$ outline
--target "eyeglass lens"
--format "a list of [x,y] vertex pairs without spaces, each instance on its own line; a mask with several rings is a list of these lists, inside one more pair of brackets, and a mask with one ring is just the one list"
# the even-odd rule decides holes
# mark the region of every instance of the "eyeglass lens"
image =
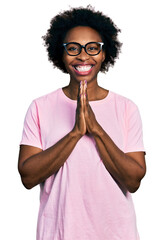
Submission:
[[[95,55],[99,53],[101,49],[101,45],[100,43],[92,42],[94,43],[90,43],[86,44],[85,48],[86,52],[90,55]],[[81,50],[81,45],[77,43],[68,43],[66,46],[66,47],[68,54],[69,54],[73,56],[80,54]]]

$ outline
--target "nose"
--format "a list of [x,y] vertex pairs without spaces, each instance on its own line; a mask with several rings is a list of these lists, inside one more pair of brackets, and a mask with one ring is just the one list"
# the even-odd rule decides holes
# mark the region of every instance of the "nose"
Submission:
[[78,55],[77,56],[78,59],[84,61],[90,58],[89,57],[89,56],[86,52],[84,48],[84,46],[81,50],[81,53]]

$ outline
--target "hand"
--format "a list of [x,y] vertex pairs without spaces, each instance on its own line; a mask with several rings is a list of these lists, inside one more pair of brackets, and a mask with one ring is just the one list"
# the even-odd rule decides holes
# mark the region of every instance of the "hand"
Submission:
[[98,123],[96,119],[95,115],[90,105],[88,100],[87,87],[87,82],[84,82],[83,88],[84,96],[83,100],[84,102],[84,115],[86,123],[87,131],[91,134],[92,134],[97,131],[96,130],[98,125]]
[[74,127],[78,133],[83,136],[84,135],[88,133],[92,134],[97,133],[99,125],[97,121],[94,113],[90,105],[89,104],[87,90],[87,81],[81,81],[79,87],[77,99],[76,118],[75,126]]
[[79,86],[77,100],[76,117],[75,125],[74,128],[81,136],[85,135],[87,131],[85,118],[84,113],[84,105],[85,91],[84,80],[83,82],[81,81]]
[[79,89],[77,99],[76,119],[76,120],[74,129],[75,128],[82,136],[88,133],[92,134],[96,133],[97,130],[98,132],[98,127],[99,125],[97,121],[94,113],[90,105],[89,104],[87,92],[87,81],[81,81],[79,87]]

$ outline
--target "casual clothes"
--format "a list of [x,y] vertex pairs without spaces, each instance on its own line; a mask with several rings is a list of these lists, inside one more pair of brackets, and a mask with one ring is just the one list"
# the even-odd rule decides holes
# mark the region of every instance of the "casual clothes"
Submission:
[[[129,192],[124,192],[106,169],[99,155],[94,138],[90,135],[84,135],[77,143],[67,160],[57,173],[49,177],[44,183],[40,184],[41,188],[40,199],[40,207],[38,219],[37,234],[37,240],[139,240],[136,224],[135,212],[131,195]],[[20,144],[29,145],[45,150],[56,143],[73,129],[75,123],[77,100],[72,100],[66,96],[61,88],[60,88],[51,93],[36,99],[32,102],[27,112],[25,119],[22,139]],[[89,102],[98,122],[119,148],[124,152],[129,152],[144,151],[142,136],[142,125],[139,112],[137,106],[130,100],[113,92],[109,91],[108,95],[103,99]]]

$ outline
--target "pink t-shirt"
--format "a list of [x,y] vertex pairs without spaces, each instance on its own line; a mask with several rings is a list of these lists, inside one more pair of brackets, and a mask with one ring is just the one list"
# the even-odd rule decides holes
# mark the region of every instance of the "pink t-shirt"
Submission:
[[[129,192],[124,192],[118,185],[106,169],[99,155],[94,138],[91,136],[84,135],[78,142],[70,155],[64,164],[57,173],[48,178],[41,186],[40,201],[40,207],[38,219],[37,234],[37,240],[139,240],[136,224],[135,212],[131,195]],[[20,144],[29,145],[40,148],[44,150],[50,147],[56,143],[74,128],[75,121],[77,101],[69,99],[64,93],[61,87],[53,92],[39,98],[33,101],[28,110],[25,119],[22,140]],[[90,105],[94,112],[98,122],[121,150],[127,152],[145,151],[142,138],[142,125],[139,112],[137,107],[131,100],[110,91],[104,100],[90,101]]]

